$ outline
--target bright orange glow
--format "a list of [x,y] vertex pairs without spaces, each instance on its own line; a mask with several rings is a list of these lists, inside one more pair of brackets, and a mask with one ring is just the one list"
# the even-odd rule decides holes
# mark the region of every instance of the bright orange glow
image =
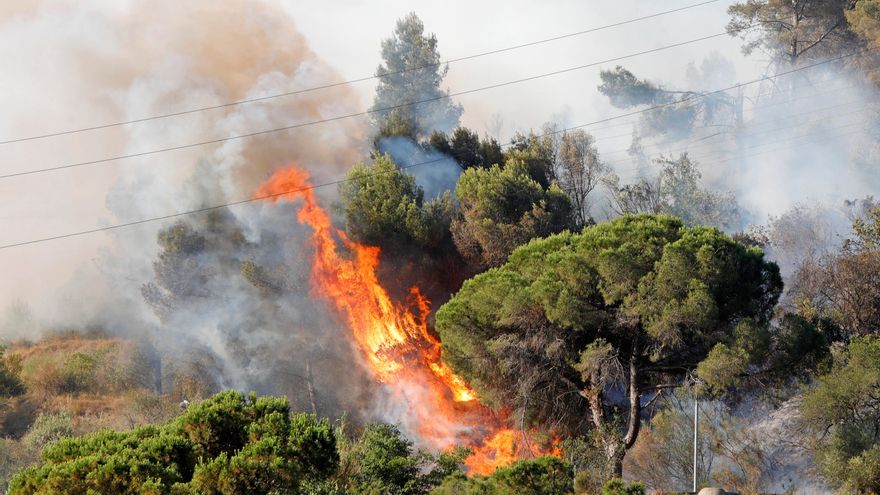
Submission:
[[292,166],[278,171],[255,191],[255,197],[270,197],[270,201],[302,199],[303,203],[297,214],[298,221],[312,228],[311,242],[314,248],[311,281],[313,294],[326,301],[346,323],[376,380],[385,384],[394,400],[406,407],[409,419],[403,426],[426,444],[439,449],[446,449],[456,445],[470,446],[474,452],[465,462],[471,473],[486,474],[519,458],[544,454],[559,455],[557,448],[547,452],[534,452],[524,435],[503,427],[505,422],[476,400],[477,394],[462,377],[455,374],[441,359],[441,343],[426,325],[431,304],[416,287],[411,288],[408,305],[395,304],[379,282],[376,273],[380,258],[380,249],[351,241],[342,231],[333,227],[330,218],[317,203],[308,181],[308,172]]

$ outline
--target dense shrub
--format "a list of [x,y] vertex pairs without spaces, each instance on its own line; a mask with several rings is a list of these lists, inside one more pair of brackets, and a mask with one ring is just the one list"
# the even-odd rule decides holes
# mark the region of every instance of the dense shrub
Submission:
[[64,412],[56,413],[41,413],[37,418],[22,440],[27,447],[37,449],[41,449],[54,442],[66,437],[70,437],[74,435],[74,431],[70,415]]
[[303,482],[335,471],[339,461],[334,433],[329,423],[307,415],[291,415],[286,399],[274,397],[259,398],[229,391],[193,406],[174,421],[158,426],[142,427],[129,432],[104,431],[77,439],[65,438],[47,447],[42,454],[42,464],[26,468],[11,478],[9,493],[265,493],[296,493]]
[[614,478],[605,483],[602,487],[601,491],[601,495],[644,495],[645,493],[644,483],[636,482],[629,484],[619,478]]
[[462,474],[454,474],[447,477],[441,485],[431,492],[432,495],[567,495],[573,493],[573,483],[571,466],[564,461],[553,457],[541,457],[536,459],[519,461],[505,468],[498,469],[490,476],[476,476],[472,478],[467,478]]

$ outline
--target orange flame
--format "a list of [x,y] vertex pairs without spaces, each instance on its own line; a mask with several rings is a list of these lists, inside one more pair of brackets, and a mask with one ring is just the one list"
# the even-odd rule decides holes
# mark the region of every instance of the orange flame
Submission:
[[[351,241],[341,230],[334,228],[328,215],[318,205],[308,182],[308,172],[292,166],[278,171],[255,191],[255,196],[273,201],[302,199],[303,203],[297,214],[298,221],[313,228],[311,242],[314,248],[311,281],[313,294],[327,301],[347,323],[375,378],[386,385],[395,400],[408,408],[404,428],[413,431],[423,443],[444,450],[460,443],[472,447],[473,454],[465,462],[471,473],[485,474],[527,455],[534,455],[530,447],[519,442],[514,431],[503,427],[503,422],[477,401],[477,394],[464,379],[453,372],[441,359],[441,343],[428,327],[429,302],[415,286],[410,291],[409,306],[395,304],[376,276],[381,249]],[[557,449],[539,454],[559,455]],[[348,255],[340,255],[339,244]]]

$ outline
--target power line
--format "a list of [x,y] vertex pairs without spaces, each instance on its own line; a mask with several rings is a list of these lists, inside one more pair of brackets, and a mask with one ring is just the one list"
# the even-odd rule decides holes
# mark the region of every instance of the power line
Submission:
[[[796,101],[815,98],[820,95],[837,92],[847,89],[861,87],[858,83],[839,85],[829,90],[817,91],[781,101],[760,105],[754,105],[748,110],[752,112],[782,105],[788,105]],[[589,131],[596,143],[632,136],[632,132],[623,133],[605,136],[595,134],[596,131],[618,128],[638,124],[637,118],[622,123],[594,128]],[[811,114],[821,110],[837,108],[839,106],[846,106],[851,103],[846,103],[811,111],[785,116],[787,117],[747,124],[751,128],[782,120],[786,120],[799,115]],[[725,134],[729,131],[722,131],[690,141],[690,143],[698,142],[716,136]],[[818,87],[839,81],[839,78],[835,77],[812,85],[812,87]],[[602,156],[629,151],[629,148],[617,150],[602,152]],[[755,97],[771,95],[771,93],[755,95]],[[879,70],[875,68],[870,70]]]
[[[753,104],[748,110],[752,112],[782,105],[787,105],[792,102],[807,99],[811,99],[821,95],[837,92],[848,89],[864,87],[861,83],[853,83],[851,84],[842,84],[827,90],[810,92],[797,97],[766,104]],[[810,89],[827,86],[829,84],[838,82],[845,77],[840,75],[815,83],[811,84]],[[633,119],[622,123],[591,129],[591,132],[608,129],[617,128],[638,123],[638,120]],[[595,136],[597,142],[608,139],[624,137],[632,134],[627,134],[619,134],[612,136]],[[777,91],[761,93],[752,96],[749,98],[756,98],[777,95]],[[880,66],[865,70],[871,72],[880,70]],[[763,123],[759,124],[749,125],[763,125]]]
[[[753,124],[749,124],[749,128],[753,128],[784,121],[807,115],[813,115],[823,112],[846,107],[865,102],[868,99],[860,98],[845,103],[828,106],[817,109],[759,122]],[[722,131],[690,141],[681,148],[666,153],[678,153],[688,151],[692,151],[691,144],[721,135],[727,134],[728,131]],[[804,124],[798,124],[794,126],[784,126],[762,132],[762,135],[786,130],[795,127],[818,122],[812,121]],[[630,151],[629,148],[603,152],[602,155],[606,156]],[[856,111],[843,114],[840,116],[848,116],[863,113],[872,110],[869,108],[863,108]],[[622,163],[629,160],[624,159],[622,160],[613,160],[605,162],[607,164]],[[748,137],[753,136],[757,133],[750,132],[739,135],[742,137]]]
[[[26,241],[4,245],[0,245],[0,250],[15,247],[33,244],[113,230],[164,220],[222,209],[243,204],[275,198],[312,189],[349,182],[354,179],[345,178],[329,182],[311,185],[282,192],[252,197],[248,199],[240,200],[176,213],[117,224],[81,231]],[[398,169],[407,169],[419,166],[449,160],[448,156],[436,159],[429,160],[398,167]],[[370,176],[380,175],[383,173],[375,173]]]
[[[712,164],[716,164],[727,163],[742,158],[749,158],[791,148],[795,145],[787,145],[785,146],[773,147],[769,149],[755,153],[750,153],[738,156],[722,159],[710,155],[694,158],[695,163]],[[840,133],[827,134],[828,131],[838,130],[863,124],[862,121],[857,123],[834,127],[829,129],[823,129],[823,134],[812,142],[824,142],[830,140],[859,134],[863,131],[859,129],[852,131]],[[806,134],[764,143],[758,146],[751,147],[752,149],[762,147],[768,144],[775,144],[786,141],[805,138],[813,137],[814,134]],[[630,167],[632,168],[615,169],[615,172],[622,172],[637,171],[641,167]],[[565,183],[558,183],[562,188],[570,185]],[[660,156],[663,154],[651,155],[654,156]]]
[[[832,105],[799,113],[773,119],[759,121],[758,123],[750,122],[746,125],[750,129],[788,120],[805,115],[813,115],[819,112],[841,108],[868,101],[868,98],[859,98],[845,103]],[[752,107],[752,110],[759,110],[784,104],[789,104],[793,102],[811,97],[822,93],[814,93],[782,102],[766,105]],[[613,139],[632,136],[632,133],[623,133],[609,136],[594,136],[594,141],[597,143]],[[726,134],[731,131],[727,130],[718,132],[689,141],[685,146],[717,136]],[[602,151],[603,156],[631,151],[630,148],[623,148],[610,151]],[[634,125],[639,122],[635,120],[624,123],[626,125]],[[788,128],[786,126],[766,132],[774,132],[778,130]],[[860,111],[855,113],[860,113],[871,109],[865,108]],[[749,136],[753,133],[745,133],[740,136]],[[614,160],[606,163],[613,163],[618,162],[618,160]],[[727,127],[735,127],[734,125],[728,124]]]
[[[158,221],[201,213],[287,195],[346,182],[354,179],[342,179],[335,181],[307,186],[291,190],[255,197],[248,199],[181,212],[103,227],[15,243],[0,246],[0,250],[45,242],[123,228]],[[397,168],[401,169],[407,169],[418,166],[450,160],[449,156],[440,158],[414,163]],[[837,134],[827,134],[816,140],[818,142],[858,134],[860,130]],[[746,158],[766,154],[772,152],[790,148],[792,146],[783,146],[756,153],[752,153],[742,156]],[[738,157],[721,160],[713,160],[712,163],[726,163]],[[775,141],[780,142],[798,138],[811,137],[811,135],[801,135],[794,138]],[[829,130],[840,129],[853,126],[851,125],[834,128]],[[381,175],[382,172],[371,174],[371,176]]]
[[424,65],[408,69],[387,72],[380,75],[367,76],[354,79],[259,97],[239,100],[216,105],[202,107],[99,125],[0,141],[0,145],[85,132],[190,114],[198,112],[224,108],[327,89],[416,71],[438,67],[444,65],[552,42],[638,22],[718,2],[719,0],[709,0],[674,9],[604,25],[575,32],[497,49],[450,59],[436,63]]
[[[812,137],[818,132],[825,133],[864,124],[868,120],[864,120],[834,127],[821,129],[804,134],[768,141],[761,142],[744,148],[746,150],[751,150],[782,142]],[[716,150],[707,154],[696,156],[694,161],[706,163],[725,163],[735,160],[765,154],[765,152],[741,154],[726,158],[724,150]],[[650,153],[644,157],[654,159],[662,158],[667,155],[694,152],[695,148],[690,148],[690,144],[706,140],[724,134],[724,132],[719,132],[690,141],[685,147],[670,151]],[[834,138],[857,134],[860,130],[832,135],[822,135],[815,142],[822,142]],[[644,167],[638,167],[616,168],[612,167],[615,173],[636,172]],[[624,164],[633,161],[628,159],[618,159],[603,162],[604,165]],[[786,127],[776,130],[784,130],[819,123],[813,120],[806,123]],[[865,111],[865,110],[844,114],[848,116],[855,115]],[[772,148],[766,152],[789,148],[789,146],[778,148]],[[726,153],[736,153],[736,150],[731,150]],[[699,147],[698,152],[706,147]]]
[[[823,134],[813,141],[815,142],[822,142],[838,138],[859,134],[863,132],[862,128],[843,133],[831,134]],[[758,156],[777,151],[781,149],[790,149],[793,145],[772,148],[760,152],[744,155],[744,157],[751,157]],[[767,144],[774,144],[779,142],[788,141],[795,139],[799,139],[813,137],[811,133],[810,135],[803,135],[788,139],[777,140],[775,143],[765,143],[760,146],[755,146],[754,148],[762,147]],[[713,163],[727,163],[740,158],[738,157],[732,157],[719,160],[716,159]],[[839,126],[835,128],[823,130],[825,131],[832,130],[837,130],[863,124],[866,122],[860,122],[852,125]]]
[[[340,179],[333,181],[309,186],[270,195],[252,197],[248,199],[241,200],[160,216],[91,229],[7,244],[0,246],[0,250],[68,238],[117,229],[196,214],[263,200],[327,186],[334,185],[350,181],[352,179]],[[764,77],[748,82],[735,85],[731,87],[693,96],[693,98],[704,97],[715,93],[729,90],[795,73],[848,57],[856,55],[858,51],[827,60],[787,71],[771,76]],[[603,122],[661,108],[670,104],[653,107],[639,111],[608,118],[577,126],[537,135],[539,137],[557,134]],[[398,168],[407,169],[422,165],[441,162],[451,158],[445,157],[413,163]]]
[[[589,127],[593,125],[636,115],[648,112],[682,104],[692,100],[705,98],[714,94],[717,94],[765,81],[774,79],[854,56],[860,53],[862,50],[852,52],[819,62],[778,73],[772,76],[766,76],[746,82],[737,84],[724,88],[703,93],[698,93],[679,100],[653,106],[639,110],[626,113],[571,127],[557,130],[538,135],[535,137],[542,137],[561,133],[577,129]],[[0,175],[0,179],[4,178]]]
[[249,138],[326,123],[343,120],[350,118],[386,112],[394,110],[447,99],[454,97],[512,85],[535,80],[592,67],[695,43],[727,35],[727,31],[720,33],[613,58],[558,70],[509,81],[420,100],[347,114],[270,129],[199,142],[163,148],[99,159],[66,164],[45,168],[0,175],[0,180],[10,178],[91,165],[126,159],[147,156],[160,153],[198,147],[235,140]]

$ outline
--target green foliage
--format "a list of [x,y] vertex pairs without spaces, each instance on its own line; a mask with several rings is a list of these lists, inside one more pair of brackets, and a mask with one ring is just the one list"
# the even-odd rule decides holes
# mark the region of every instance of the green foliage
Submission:
[[703,361],[697,367],[696,374],[705,381],[713,392],[718,393],[731,390],[739,383],[741,375],[746,372],[748,364],[748,356],[742,351],[738,349],[732,349],[723,343],[719,343],[711,350]]
[[70,415],[65,412],[59,412],[57,413],[42,413],[39,415],[22,440],[24,444],[30,448],[38,451],[50,444],[63,438],[75,436]]
[[479,137],[475,132],[463,127],[457,127],[453,133],[450,142],[450,150],[453,156],[459,164],[466,168],[488,165],[484,163],[480,153],[480,142]]
[[414,449],[412,443],[393,425],[373,424],[366,426],[356,438],[349,438],[341,427],[337,432],[340,457],[338,472],[323,481],[310,484],[307,492],[311,494],[394,495],[423,495],[448,476],[461,473],[461,463],[470,451],[460,448],[434,456]]
[[65,361],[62,367],[62,381],[60,388],[62,392],[74,392],[92,387],[97,364],[95,356],[80,352],[77,352],[68,357]]
[[[439,87],[448,70],[447,66],[442,64],[435,35],[425,33],[423,23],[413,12],[397,21],[396,27],[391,37],[382,41],[381,52],[383,62],[377,69],[375,74],[379,81],[371,111],[405,105],[390,111],[378,111],[372,114],[380,138],[401,135],[410,137],[417,142],[427,137],[435,130],[449,132],[458,125],[462,107],[445,98],[449,93]],[[417,105],[406,105],[418,101],[426,101]]]
[[864,43],[868,49],[856,54],[860,65],[871,79],[876,83],[880,82],[880,77],[873,69],[876,65],[878,58],[877,48],[880,47],[880,0],[856,0],[852,8],[845,11],[850,28],[858,37],[860,42]]
[[609,98],[612,105],[619,108],[630,108],[643,105],[653,105],[665,103],[669,100],[668,94],[656,85],[646,80],[640,80],[630,71],[621,66],[617,66],[612,70],[604,70],[600,71],[601,84],[598,88],[601,93]]
[[[543,425],[555,425],[581,435],[593,428],[625,425],[626,410],[639,406],[639,400],[615,400],[603,391],[613,387],[628,390],[632,374],[637,373],[638,391],[680,380],[718,344],[733,345],[737,323],[750,318],[758,325],[767,325],[783,285],[776,265],[764,260],[761,250],[745,247],[712,227],[685,227],[679,219],[664,215],[633,215],[587,228],[578,234],[564,233],[532,241],[512,252],[506,264],[473,277],[436,313],[436,326],[444,345],[444,359],[475,387],[480,396],[494,405],[523,411],[525,419]],[[608,443],[607,450],[620,456],[623,450]],[[621,362],[629,362],[633,368],[622,369]],[[582,419],[589,409],[590,424]]]
[[[69,493],[250,494],[423,495],[447,477],[461,474],[461,463],[468,453],[467,449],[458,449],[435,456],[416,450],[397,428],[389,425],[369,425],[354,439],[347,438],[342,429],[333,429],[328,422],[305,414],[291,414],[287,400],[280,397],[260,397],[227,391],[188,407],[179,417],[162,425],[142,427],[126,432],[104,431],[71,439],[70,417],[65,415],[42,415],[23,441],[31,452],[43,447],[41,463],[21,470],[11,480],[10,493]],[[10,453],[7,459],[0,457],[0,468],[23,463]]]
[[719,193],[708,190],[701,185],[701,174],[696,163],[686,153],[676,158],[660,158],[654,162],[660,166],[660,173],[653,179],[642,179],[635,183],[621,186],[617,175],[610,174],[605,181],[611,193],[611,205],[618,214],[654,213],[665,213],[678,216],[688,225],[703,225],[729,229],[736,228],[740,223],[740,212],[735,196],[731,193]]
[[628,484],[620,478],[614,478],[605,483],[602,487],[601,491],[601,495],[645,495],[645,485],[639,482],[635,482]]
[[731,19],[727,29],[732,36],[740,36],[745,42],[743,49],[744,53],[748,54],[757,49],[782,61],[791,66],[796,66],[801,57],[816,58],[833,55],[847,48],[849,27],[845,15],[849,3],[836,0],[794,0],[790,1],[768,0],[748,0],[735,3],[728,8]]
[[700,390],[718,396],[735,397],[738,389],[751,382],[755,383],[755,389],[768,399],[780,399],[791,393],[791,386],[808,381],[813,373],[822,369],[828,360],[830,349],[830,340],[814,323],[797,314],[786,313],[770,326],[757,324],[749,319],[739,322],[734,330],[734,339],[729,344],[719,343],[697,367],[696,374],[701,380]]
[[426,144],[430,148],[453,157],[463,168],[480,167],[486,167],[496,164],[503,164],[504,158],[500,144],[493,138],[480,138],[475,132],[463,127],[459,127],[454,130],[450,139],[445,133],[437,131],[431,134]]
[[451,200],[448,194],[425,203],[423,190],[415,183],[415,178],[397,168],[388,155],[377,156],[371,165],[360,164],[351,169],[339,187],[346,223],[346,231],[353,240],[394,250],[417,246],[427,249],[440,249],[448,238],[452,212]]
[[517,160],[525,163],[528,174],[531,178],[545,188],[549,187],[552,181],[556,178],[555,169],[558,152],[558,144],[555,138],[559,130],[552,123],[544,126],[542,134],[536,134],[531,131],[527,134],[517,133],[511,141],[511,146],[504,154],[504,163]]
[[198,255],[205,251],[207,239],[188,224],[181,221],[158,233],[158,241],[160,252],[158,258],[153,264],[155,275],[155,282],[150,282],[143,285],[141,291],[145,300],[161,318],[165,318],[179,306],[183,300],[205,296],[206,274],[198,259]]
[[[856,235],[856,239],[852,242],[856,251],[880,251],[880,206],[876,206],[868,210],[864,216],[860,216],[853,221],[853,230]],[[880,10],[880,6],[877,6],[878,10]]]
[[452,233],[456,246],[464,257],[478,266],[495,266],[503,262],[515,248],[533,238],[545,236],[563,230],[571,224],[571,203],[564,193],[555,186],[544,188],[529,176],[526,164],[518,160],[510,160],[502,167],[495,165],[488,169],[469,169],[462,174],[456,186],[456,193],[461,209],[461,216],[452,222]]
[[805,394],[801,409],[804,419],[812,425],[818,433],[814,448],[817,468],[824,478],[833,486],[857,493],[880,493],[880,434],[876,426],[880,421],[880,406],[876,398],[880,392],[880,337],[870,336],[854,339],[844,350],[835,356],[833,369],[818,378],[816,387]]
[[21,379],[22,363],[20,358],[7,355],[5,346],[0,346],[0,397],[5,398],[19,396],[25,393],[26,388]]
[[[675,137],[684,137],[690,134],[699,117],[706,124],[715,119],[736,114],[731,111],[736,104],[734,99],[725,93],[689,91],[671,91],[644,79],[638,79],[632,72],[618,65],[614,70],[600,70],[601,83],[597,89],[607,97],[613,106],[625,109],[641,106],[651,107],[641,116],[640,123],[641,132],[648,136],[665,134]],[[722,107],[729,111],[721,112]]]
[[498,469],[489,477],[477,476],[466,478],[460,474],[453,475],[446,478],[443,483],[432,491],[430,495],[567,495],[573,493],[573,483],[570,464],[553,457],[540,457],[532,460],[521,460],[505,468]]
[[414,454],[411,441],[404,438],[396,427],[382,424],[368,426],[357,443],[353,446],[352,455],[357,459],[358,471],[355,475],[359,493],[368,494],[399,494],[404,495],[424,493],[426,489],[425,483],[426,479],[421,475],[421,470],[427,458]]
[[[229,390],[192,406],[179,418],[165,425],[142,427],[126,433],[105,431],[79,438],[64,438],[43,449],[42,463],[20,471],[10,481],[10,493],[210,493],[296,493],[303,481],[323,478],[336,471],[339,461],[334,433],[329,424],[306,415],[291,415],[285,398],[246,396]],[[46,431],[54,434],[53,422],[46,420]]]
[[700,225],[717,226],[723,228],[732,228],[738,225],[740,213],[733,193],[714,193],[700,186],[701,173],[696,165],[685,152],[676,159],[662,158],[657,163],[661,166],[660,181],[660,194],[663,199],[661,211],[678,216],[688,225]]

